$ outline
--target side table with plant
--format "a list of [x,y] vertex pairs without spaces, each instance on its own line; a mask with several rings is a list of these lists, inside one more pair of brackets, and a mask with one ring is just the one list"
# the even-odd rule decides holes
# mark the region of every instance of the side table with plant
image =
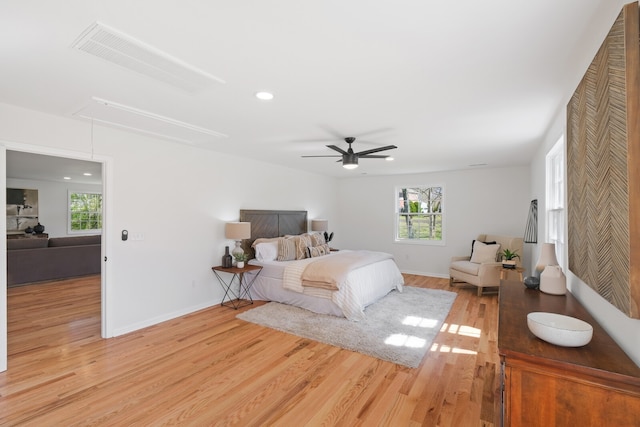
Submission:
[[520,257],[517,253],[517,251],[511,251],[511,250],[507,248],[502,251],[501,256],[502,260],[502,264],[504,268],[515,269],[516,267],[516,258],[520,259]]

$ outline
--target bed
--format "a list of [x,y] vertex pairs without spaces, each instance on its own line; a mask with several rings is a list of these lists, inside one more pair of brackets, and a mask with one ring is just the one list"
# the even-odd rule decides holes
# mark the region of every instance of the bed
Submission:
[[[251,287],[251,295],[254,300],[274,301],[300,307],[318,313],[345,317],[356,322],[365,317],[364,309],[393,290],[402,291],[404,280],[391,255],[378,252],[364,251],[333,251],[321,257],[287,261],[265,260],[256,260],[254,242],[270,238],[299,235],[307,232],[307,211],[257,210],[240,210],[240,221],[251,222],[251,238],[242,241],[242,247],[249,256],[249,263],[263,267]],[[321,287],[299,286],[302,275],[309,265],[315,263],[316,270],[323,270],[322,266],[335,260],[345,263],[348,258],[356,258],[362,255],[373,259],[342,272],[338,291]]]

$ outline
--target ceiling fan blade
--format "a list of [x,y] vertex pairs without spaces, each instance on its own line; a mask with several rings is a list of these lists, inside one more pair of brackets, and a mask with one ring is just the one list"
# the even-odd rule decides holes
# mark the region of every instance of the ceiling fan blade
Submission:
[[386,155],[360,155],[357,157],[362,158],[381,158],[383,159],[391,156]]
[[335,141],[335,139],[333,138],[329,138],[325,137],[323,138],[317,138],[299,139],[291,140],[291,142],[300,143],[323,143]]
[[344,139],[344,136],[338,132],[338,131],[327,125],[319,125],[319,127],[332,136],[337,139],[342,140]]
[[304,155],[300,157],[307,158],[324,157],[329,157],[338,158],[336,157],[342,158],[342,156],[336,155]]
[[364,136],[372,135],[380,133],[388,132],[394,130],[393,128],[389,127],[384,127],[386,128],[381,128],[372,130],[362,133],[355,133],[355,136],[356,134],[359,142],[360,138]]
[[360,156],[366,155],[378,152],[397,148],[397,146],[393,145],[388,145],[390,146],[386,146],[372,149],[356,153],[359,157]]
[[343,155],[348,155],[348,153],[342,149],[334,145],[327,145],[327,147],[332,149],[342,154]]

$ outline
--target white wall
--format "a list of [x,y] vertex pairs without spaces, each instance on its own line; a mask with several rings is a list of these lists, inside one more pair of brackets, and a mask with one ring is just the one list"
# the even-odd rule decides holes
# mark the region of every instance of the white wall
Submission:
[[43,181],[24,179],[15,179],[7,178],[7,188],[38,189],[38,218],[40,223],[45,226],[45,232],[51,237],[60,237],[69,236],[67,224],[68,218],[68,191],[102,192],[102,186],[98,185]]
[[[637,365],[640,366],[640,320],[630,318],[617,309],[576,276],[570,270],[565,272],[567,279],[567,285],[570,291]],[[555,120],[543,142],[540,149],[532,161],[531,176],[531,195],[539,198],[539,227],[538,240],[539,244],[545,242],[546,219],[544,213],[547,205],[544,200],[545,190],[545,156],[561,135],[565,133],[566,112],[562,111]],[[567,259],[568,255],[565,253],[560,255],[565,259],[565,265],[568,265]]]
[[[392,253],[403,272],[448,278],[448,267],[451,257],[470,254],[472,240],[479,234],[484,233],[517,236],[523,236],[530,202],[529,191],[530,167],[512,167],[508,168],[487,168],[459,171],[431,173],[427,174],[363,177],[340,180],[338,188],[338,221],[330,221],[330,228],[336,231],[336,238],[341,240],[331,246],[351,248],[364,248]],[[395,186],[413,186],[418,186],[444,185],[445,245],[439,246],[399,243],[394,242]]]
[[[107,304],[110,335],[117,335],[218,303],[224,294],[211,270],[212,266],[219,265],[225,246],[233,243],[224,238],[224,222],[238,220],[240,208],[265,209],[307,209],[310,217],[335,217],[335,200],[336,183],[334,179],[257,162],[107,128],[96,126],[93,137],[95,155],[111,159],[107,182],[113,183],[104,201],[113,217],[107,219],[104,238],[108,257]],[[77,153],[91,153],[90,125],[80,121],[56,117],[0,103],[0,140],[12,149],[12,144],[47,147]],[[124,229],[145,235],[142,241],[120,241],[120,232]]]

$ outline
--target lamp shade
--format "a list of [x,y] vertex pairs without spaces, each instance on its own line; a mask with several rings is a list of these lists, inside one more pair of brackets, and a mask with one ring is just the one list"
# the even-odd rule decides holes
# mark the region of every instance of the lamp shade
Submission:
[[225,234],[226,238],[234,240],[238,240],[247,239],[251,237],[251,222],[231,222],[225,224]]
[[311,230],[314,231],[327,231],[328,229],[328,220],[324,219],[315,219],[311,221]]
[[554,266],[558,264],[555,251],[555,243],[543,243],[539,259],[536,266],[536,270],[540,271],[544,270],[546,266],[550,265]]

